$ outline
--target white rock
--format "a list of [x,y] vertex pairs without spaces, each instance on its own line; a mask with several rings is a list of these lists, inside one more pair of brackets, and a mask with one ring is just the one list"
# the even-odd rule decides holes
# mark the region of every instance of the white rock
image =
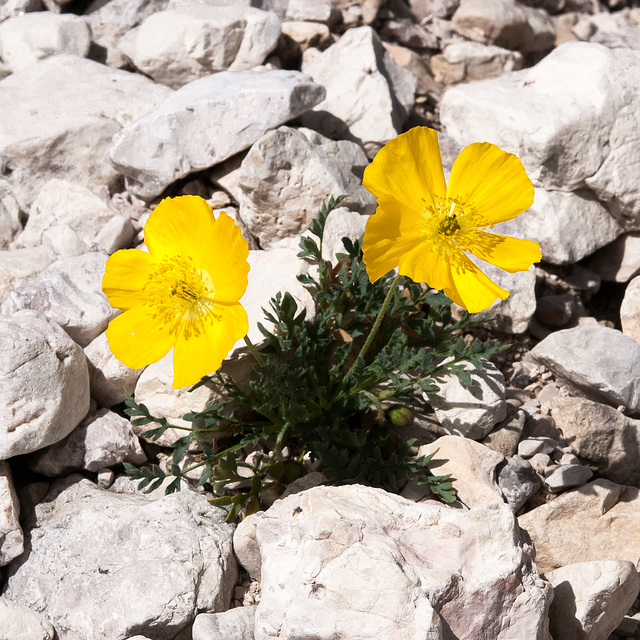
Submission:
[[42,245],[52,250],[58,257],[72,257],[82,255],[90,251],[89,247],[71,227],[66,224],[61,224],[52,226],[43,231],[41,238]]
[[441,54],[435,55],[430,58],[430,64],[435,80],[444,84],[452,84],[496,77],[508,72],[520,69],[524,66],[524,57],[518,52],[511,51],[503,48],[470,41],[455,41],[446,45]]
[[196,616],[192,629],[192,640],[253,640],[254,636],[253,632],[256,607],[248,607],[238,607],[222,613],[202,613]]
[[333,138],[345,138],[355,140],[361,144],[369,157],[373,157],[385,143],[399,134],[413,104],[417,82],[413,74],[396,64],[385,50],[375,31],[369,27],[350,29],[331,47],[311,60],[303,59],[302,70],[327,89],[326,98],[302,118],[303,124]]
[[622,404],[634,412],[640,411],[640,344],[619,331],[596,324],[589,324],[554,332],[535,346],[530,353],[534,361],[545,366],[565,383],[577,389],[591,399],[607,402],[616,406]]
[[134,27],[140,24],[144,19],[153,14],[167,8],[169,0],[110,0],[91,13],[87,16],[92,27],[102,24],[119,26],[126,30]]
[[589,268],[596,272],[603,281],[626,282],[640,273],[640,233],[629,233],[622,235],[593,255],[589,261]]
[[[115,137],[110,152],[111,162],[126,176],[130,191],[136,195],[149,199],[161,193],[169,184],[191,172],[212,166],[249,147],[268,130],[298,116],[319,102],[324,95],[323,89],[300,72],[274,70],[262,72],[251,71],[221,72],[192,82],[179,89],[152,114],[133,123]],[[259,110],[254,109],[256,104],[262,105]]]
[[[314,145],[301,133],[288,127],[281,127],[277,130],[268,132],[253,145],[241,164],[238,175],[240,215],[249,232],[258,239],[262,248],[267,249],[273,246],[278,240],[299,235],[308,228],[322,206],[322,202],[331,196],[350,195],[344,205],[372,214],[375,209],[375,200],[362,186],[359,180],[352,171],[352,167],[366,165],[366,156],[360,147],[354,143],[345,141]],[[341,166],[334,159],[339,157],[345,166]]]
[[83,639],[126,638],[141,629],[153,629],[156,637],[171,638],[192,621],[199,611],[223,611],[228,608],[237,574],[231,543],[232,526],[223,522],[225,512],[210,506],[202,494],[186,490],[156,499],[138,495],[122,495],[98,489],[90,482],[76,475],[54,484],[44,503],[40,504],[24,526],[30,531],[29,553],[10,565],[4,597],[40,612],[46,611],[61,640]]
[[43,7],[41,0],[6,0],[0,7],[0,21],[3,21],[12,16],[20,15],[28,12],[41,11]]
[[119,177],[107,160],[106,153],[114,135],[123,125],[150,112],[172,91],[139,75],[113,69],[101,64],[75,56],[59,54],[11,74],[0,83],[0,153],[7,178],[22,209],[26,211],[43,185],[53,177],[95,188],[116,187]]
[[620,309],[620,316],[623,333],[640,343],[640,276],[636,276],[627,286]]
[[336,9],[332,0],[288,0],[286,15],[287,20],[294,21],[308,21],[329,24],[336,16]]
[[20,208],[13,194],[9,183],[4,179],[0,179],[0,249],[6,248],[23,228]]
[[508,638],[549,639],[545,611],[551,590],[537,575],[531,564],[532,549],[526,544],[507,505],[486,504],[464,513],[438,504],[417,504],[380,490],[356,485],[340,487],[318,487],[276,502],[269,510],[255,515],[257,544],[261,557],[261,600],[256,610],[255,639],[280,638],[350,639],[409,638],[441,640],[445,627],[451,636],[466,640],[484,636],[500,640]]
[[418,456],[425,456],[435,454],[430,464],[432,469],[437,469],[437,475],[444,475],[451,474],[454,479],[454,487],[457,491],[459,500],[466,506],[471,508],[482,504],[493,503],[504,503],[504,498],[502,492],[497,483],[497,469],[504,464],[505,459],[503,455],[467,438],[456,436],[442,436],[433,443],[421,446],[418,452]]
[[101,288],[107,255],[101,252],[92,252],[78,256],[61,258],[42,271],[39,275],[16,288],[0,306],[0,313],[12,314],[22,309],[30,309],[38,311],[61,326],[80,346],[85,347],[96,337],[106,329],[108,324],[119,312],[111,307]]
[[133,224],[129,215],[125,214],[120,214],[111,218],[99,232],[96,237],[96,244],[101,248],[109,255],[120,249],[130,248],[135,232]]
[[6,598],[0,596],[0,637],[3,640],[53,640],[55,636],[55,630],[47,619],[45,615],[37,613],[33,610],[13,602]]
[[57,255],[51,244],[37,247],[0,251],[0,301],[4,301],[12,290],[36,275],[56,260]]
[[300,47],[303,52],[310,47],[319,47],[324,48],[332,43],[331,37],[331,33],[327,25],[315,22],[288,21],[283,23],[281,29],[283,35],[287,36],[296,42]]
[[[20,506],[15,489],[9,464],[3,460],[0,460],[0,566],[4,566],[23,553],[24,547],[24,536],[19,522]],[[2,637],[2,618],[0,614],[0,637]]]
[[82,469],[92,472],[97,472],[125,461],[138,465],[146,462],[146,457],[134,432],[129,421],[121,416],[106,409],[102,409],[89,415],[64,439],[32,455],[28,463],[29,468],[36,472],[50,477],[63,476]]
[[537,454],[545,454],[550,455],[556,450],[558,443],[553,439],[546,437],[532,437],[521,440],[518,446],[518,455],[527,458],[535,456]]
[[237,70],[247,69],[261,64],[276,44],[280,31],[280,22],[275,14],[241,6],[208,6],[204,4],[194,3],[153,13],[134,31],[127,34],[119,46],[138,69],[155,80],[176,89],[189,82],[210,74],[228,69]]
[[88,55],[91,42],[91,31],[86,19],[72,14],[57,14],[49,12],[34,12],[14,17],[0,23],[0,56],[5,64],[13,71],[20,69],[40,60],[56,54],[71,54],[83,57]]
[[137,380],[144,369],[132,369],[119,362],[110,350],[106,336],[103,332],[85,347],[85,355],[87,359],[91,388],[91,396],[98,402],[99,406],[108,408],[125,400],[127,396],[133,396]]
[[327,218],[324,230],[322,252],[323,258],[330,261],[335,264],[338,261],[337,254],[344,254],[346,251],[342,239],[346,237],[353,241],[360,239],[364,233],[367,217],[344,207],[338,207],[331,212]]
[[118,214],[100,198],[84,186],[57,179],[52,179],[45,184],[38,194],[29,211],[29,217],[24,230],[19,236],[16,242],[17,246],[37,246],[41,243],[43,232],[56,225],[66,225],[78,234],[81,239],[87,246],[96,241],[99,231]]
[[483,361],[483,369],[477,370],[468,364],[463,367],[470,373],[473,383],[471,387],[465,387],[454,373],[445,371],[434,377],[440,392],[432,394],[423,394],[431,405],[442,428],[441,433],[451,435],[458,435],[477,440],[484,438],[493,428],[498,423],[506,418],[505,387],[504,377],[494,364],[488,361]]
[[554,586],[554,597],[549,611],[550,627],[554,640],[571,640],[580,637],[590,640],[609,637],[616,628],[636,598],[640,584],[640,577],[633,564],[628,561],[614,561],[610,560],[574,563],[546,573],[545,578]]
[[75,428],[89,410],[89,382],[86,360],[82,351],[57,324],[33,312],[22,311],[10,317],[0,316],[0,460],[37,450],[62,439]]

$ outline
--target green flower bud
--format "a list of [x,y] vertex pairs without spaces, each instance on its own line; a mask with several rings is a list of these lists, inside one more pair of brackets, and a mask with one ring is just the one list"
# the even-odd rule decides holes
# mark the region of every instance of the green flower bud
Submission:
[[392,407],[387,411],[387,415],[392,424],[399,427],[405,427],[411,425],[414,419],[414,415],[410,408],[401,405],[397,405]]

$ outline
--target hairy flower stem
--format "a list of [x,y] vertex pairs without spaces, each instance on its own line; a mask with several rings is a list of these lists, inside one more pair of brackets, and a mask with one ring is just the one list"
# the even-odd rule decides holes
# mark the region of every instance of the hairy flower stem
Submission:
[[366,354],[372,343],[385,315],[402,276],[398,274],[393,281],[390,286],[380,310],[365,342],[351,367],[345,375],[343,379],[343,382],[349,377],[355,368],[358,360]]
[[264,360],[259,352],[255,346],[249,338],[248,335],[244,336],[244,341],[246,345],[256,361],[260,366],[264,366]]

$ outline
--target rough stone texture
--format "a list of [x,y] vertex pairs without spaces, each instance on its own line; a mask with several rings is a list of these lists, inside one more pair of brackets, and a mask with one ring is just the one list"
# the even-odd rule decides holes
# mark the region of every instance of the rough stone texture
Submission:
[[158,640],[169,640],[194,619],[198,611],[223,611],[228,607],[237,576],[231,543],[232,526],[224,523],[224,511],[210,507],[203,495],[188,490],[155,499],[139,495],[124,495],[98,489],[90,482],[76,475],[54,484],[44,502],[37,506],[25,523],[29,538],[24,559],[12,562],[9,572],[4,597],[40,612],[46,611],[61,640],[102,640],[106,637],[124,640],[140,629],[151,629]]
[[593,476],[593,472],[589,468],[579,464],[571,463],[573,464],[562,464],[555,468],[546,478],[544,482],[545,486],[552,492],[557,492],[583,485]]
[[640,561],[640,491],[634,487],[625,487],[605,479],[598,479],[579,488],[565,493],[550,502],[536,508],[519,517],[519,523],[530,535],[536,550],[536,564],[543,573],[575,562],[605,560],[629,560],[636,566]]
[[361,144],[370,158],[388,141],[399,134],[413,104],[417,82],[413,74],[397,65],[386,51],[374,30],[369,27],[363,27],[348,30],[339,41],[324,52],[311,60],[303,59],[302,70],[326,88],[326,98],[302,117],[303,124],[333,138],[344,138],[354,140]]
[[283,23],[281,27],[283,35],[293,40],[300,48],[302,52],[310,47],[314,47],[323,49],[332,44],[331,32],[327,26],[323,24],[315,22],[290,21]]
[[139,70],[160,82],[176,89],[187,83],[207,75],[224,70],[245,70],[261,64],[275,47],[280,33],[280,21],[274,13],[237,5],[223,6],[208,6],[200,2],[158,12],[151,15],[135,30],[127,34],[119,46]]
[[344,207],[338,207],[331,212],[327,218],[324,230],[322,252],[323,258],[330,261],[335,264],[338,261],[337,254],[344,254],[346,250],[342,239],[346,237],[352,241],[356,241],[363,235],[366,225],[367,217]]
[[587,640],[596,640],[608,637],[616,628],[636,598],[640,584],[640,577],[633,564],[628,561],[595,561],[577,563],[565,566],[545,574],[546,579],[554,586],[554,597],[549,611],[550,629],[554,640],[573,640],[578,637]]
[[445,46],[442,53],[431,57],[429,62],[436,81],[448,85],[496,77],[508,72],[521,69],[524,65],[524,59],[522,54],[499,47],[468,41],[455,41]]
[[116,465],[124,461],[139,465],[146,461],[146,457],[128,419],[106,409],[102,409],[97,412],[89,415],[63,440],[33,454],[28,462],[29,468],[38,473],[51,477],[63,476],[82,469],[93,472]]
[[505,388],[504,377],[494,364],[484,360],[482,370],[477,370],[470,365],[465,365],[465,369],[470,372],[473,383],[471,387],[465,387],[454,373],[444,372],[434,378],[440,392],[432,394],[424,394],[433,408],[441,428],[438,432],[449,435],[458,435],[476,440],[484,438],[493,428],[498,423],[506,418]]
[[[561,45],[534,67],[485,82],[456,86],[447,91],[441,103],[441,120],[448,134],[462,144],[484,139],[518,155],[535,185],[550,191],[578,192],[601,201],[624,227],[631,229],[637,224],[637,204],[640,198],[640,189],[631,169],[638,160],[634,144],[640,137],[640,126],[632,114],[637,112],[640,99],[637,88],[640,84],[640,52],[609,49],[598,44],[574,42]],[[590,224],[588,219],[578,227],[571,229],[573,235],[583,234]],[[571,204],[571,209],[581,209],[585,198],[579,198]]]
[[461,0],[460,5],[452,17],[452,24],[457,31],[474,40],[488,44],[493,44],[509,49],[517,49],[524,53],[547,50],[553,47],[555,39],[555,28],[548,14],[544,11],[516,4],[513,0]]
[[626,485],[640,486],[640,469],[637,462],[640,458],[640,420],[630,419],[612,407],[582,398],[558,397],[551,402],[552,414],[558,428],[560,428],[566,441],[585,462],[596,469],[598,473],[615,482]]
[[196,616],[192,629],[192,640],[253,640],[256,607],[238,607],[222,613],[202,613]]
[[57,323],[83,348],[107,328],[109,321],[119,313],[110,306],[106,297],[102,292],[101,286],[107,255],[102,252],[92,252],[78,256],[61,258],[42,271],[39,275],[16,288],[0,306],[0,313],[11,314],[23,309],[36,310]]
[[41,246],[12,250],[0,251],[0,302],[5,300],[11,291],[24,282],[35,276],[57,259],[57,254],[51,246]]
[[565,383],[575,388],[591,399],[604,401],[617,406],[623,405],[635,412],[640,412],[640,344],[617,330],[608,328],[598,324],[589,324],[552,333],[532,349],[531,354],[535,361],[547,367]]
[[125,124],[148,113],[161,103],[171,90],[139,75],[113,69],[101,64],[75,56],[61,55],[52,57],[14,73],[0,81],[0,150],[5,174],[10,173],[7,178],[22,209],[26,211],[42,186],[54,177],[96,188],[116,186],[118,176],[105,156],[114,135]]
[[424,456],[435,453],[430,463],[430,467],[438,475],[444,475],[451,474],[454,479],[459,501],[470,508],[487,503],[504,503],[504,498],[501,490],[497,483],[498,469],[505,464],[504,456],[470,439],[457,436],[442,436],[434,442],[420,447],[417,455]]
[[602,281],[627,282],[640,272],[640,233],[628,233],[621,236],[594,254],[589,261],[589,268],[596,272]]
[[150,199],[160,194],[169,184],[191,172],[208,168],[249,147],[268,130],[299,116],[319,102],[324,97],[325,91],[302,73],[295,71],[274,70],[262,72],[252,71],[222,72],[191,82],[175,92],[154,112],[124,128],[114,139],[109,155],[114,166],[126,176],[129,190],[139,197]]
[[357,144],[346,141],[333,142],[327,139],[323,144],[315,145],[302,133],[288,127],[281,127],[267,133],[256,142],[242,161],[238,176],[240,215],[250,233],[258,239],[262,248],[267,249],[280,239],[298,235],[307,229],[329,194],[351,196],[344,202],[349,208],[370,214],[375,211],[375,198],[363,187],[357,174],[367,166],[367,157]]
[[49,12],[34,12],[14,17],[0,23],[0,58],[13,72],[50,56],[58,54],[71,54],[81,57],[87,57],[91,41],[91,31],[86,19],[72,14],[57,14]]
[[500,423],[482,440],[482,444],[495,451],[505,456],[513,456],[516,452],[524,427],[526,414],[519,410],[509,414],[509,407],[507,407],[507,417]]
[[[13,482],[11,470],[7,462],[0,460],[0,566],[5,566],[24,551],[24,536],[19,522],[20,506]],[[0,621],[0,638],[2,634],[2,625]]]
[[10,317],[0,316],[0,460],[37,450],[60,440],[70,433],[85,416],[89,408],[89,380],[85,358],[81,349],[57,324],[34,312],[23,310]]
[[499,469],[497,477],[497,483],[504,497],[515,514],[524,504],[540,487],[540,481],[536,474],[535,470],[529,462],[517,456],[507,458],[506,463]]
[[57,179],[52,179],[43,186],[29,210],[29,217],[24,230],[16,240],[16,245],[24,247],[31,246],[38,246],[42,241],[44,232],[54,226],[66,225],[72,229],[87,246],[96,241],[100,230],[118,214],[100,198],[84,186]]
[[624,297],[620,307],[620,318],[623,333],[636,341],[640,343],[640,276],[633,278],[628,285],[625,291]]
[[53,640],[55,636],[55,630],[45,616],[38,613],[28,608],[13,602],[4,597],[0,597],[0,637],[3,640]]
[[308,21],[328,24],[332,22],[336,16],[336,10],[331,0],[288,0],[286,16],[287,20],[298,21]]
[[90,377],[91,395],[98,403],[102,407],[108,408],[125,400],[127,396],[132,396],[138,379],[144,369],[131,369],[118,361],[110,350],[106,335],[102,333],[84,348]]
[[507,505],[486,504],[464,513],[438,504],[417,504],[380,490],[355,485],[339,487],[317,487],[276,502],[269,510],[255,515],[255,537],[260,551],[262,596],[256,612],[255,640],[279,637],[283,640],[397,638],[441,639],[444,631],[461,640],[476,640],[483,635],[497,640],[509,638],[549,639],[546,615],[551,588],[538,577],[531,563],[532,550],[525,542]]

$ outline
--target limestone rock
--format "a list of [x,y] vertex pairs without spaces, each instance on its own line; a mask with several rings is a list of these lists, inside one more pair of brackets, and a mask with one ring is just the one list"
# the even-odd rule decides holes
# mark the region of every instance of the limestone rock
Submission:
[[186,490],[156,499],[138,495],[122,495],[99,489],[78,475],[54,484],[45,500],[24,525],[29,532],[27,552],[10,566],[4,597],[39,612],[46,611],[61,640],[101,640],[106,637],[127,638],[140,629],[152,628],[155,637],[169,640],[194,619],[198,611],[225,611],[229,605],[237,574],[231,544],[232,526],[224,523],[224,511],[211,507],[202,494]]
[[484,438],[493,428],[506,417],[505,384],[504,377],[494,364],[488,361],[483,361],[483,369],[477,370],[470,365],[464,366],[470,373],[473,383],[471,387],[465,387],[454,373],[445,371],[434,378],[439,388],[439,393],[425,394],[431,405],[442,428],[440,432],[449,435],[458,435],[476,440]]
[[457,436],[442,436],[433,443],[421,446],[418,452],[418,456],[426,456],[436,452],[429,466],[439,475],[451,474],[454,479],[454,486],[458,492],[458,497],[461,502],[470,508],[487,503],[504,503],[504,498],[502,492],[497,483],[498,468],[505,464],[504,456],[470,439]]
[[557,425],[561,430],[566,441],[585,462],[596,469],[598,473],[615,482],[626,485],[640,486],[640,469],[636,462],[640,457],[640,420],[635,420],[627,417],[612,407],[583,398],[569,397],[557,397],[551,402],[552,414]]
[[117,360],[110,350],[106,336],[103,332],[84,348],[89,372],[91,388],[91,396],[98,402],[99,406],[109,408],[116,404],[123,402],[127,396],[133,396],[137,380],[144,369],[131,369]]
[[91,29],[84,18],[71,14],[57,14],[49,12],[33,12],[17,16],[0,23],[0,56],[5,64],[13,71],[20,69],[40,60],[56,54],[71,54],[85,58],[88,54],[91,41]]
[[63,476],[75,471],[84,470],[95,472],[118,464],[124,461],[139,465],[146,461],[146,457],[128,419],[106,409],[102,409],[97,412],[89,415],[64,439],[48,447],[33,454],[28,462],[29,468],[38,473],[51,477]]
[[47,619],[45,615],[40,614],[31,609],[15,603],[5,597],[0,597],[0,637],[7,640],[53,640],[55,636],[55,630]]
[[196,616],[192,629],[192,640],[253,640],[253,635],[256,607],[238,607],[222,613],[202,613]]
[[4,301],[11,292],[21,284],[36,276],[44,269],[55,261],[58,256],[52,246],[46,246],[32,247],[12,250],[0,251],[0,302]]
[[557,498],[520,516],[519,523],[529,534],[536,550],[536,563],[541,571],[546,572],[576,562],[610,560],[627,560],[637,566],[640,559],[640,536],[636,535],[640,527],[640,489],[615,484],[605,479],[599,479],[561,495]]
[[507,417],[500,423],[482,440],[482,444],[495,451],[507,457],[515,455],[523,431],[526,417],[524,412],[520,410],[510,412],[508,405],[507,408]]
[[547,367],[566,384],[577,389],[591,399],[603,401],[617,406],[622,404],[634,412],[640,411],[640,344],[617,330],[608,328],[598,324],[584,324],[574,328],[558,331],[551,334],[532,349],[531,355],[535,361]]
[[[24,536],[19,522],[20,506],[13,481],[10,467],[6,461],[0,459],[0,566],[4,566],[23,553],[24,547]],[[2,635],[2,616],[0,616],[0,638]]]
[[[160,194],[169,184],[191,172],[208,168],[249,147],[268,130],[300,115],[318,103],[324,96],[324,90],[304,75],[295,71],[274,70],[262,72],[252,71],[222,72],[196,80],[182,87],[167,99],[156,111],[124,128],[114,139],[110,152],[110,158],[115,167],[126,176],[129,190],[139,197],[150,199]],[[260,109],[255,109],[256,104],[262,105]]]
[[336,10],[334,4],[331,0],[288,0],[286,14],[287,20],[294,21],[307,21],[328,24],[333,22],[337,16]]
[[344,638],[348,639],[418,637],[430,640],[442,639],[444,630],[462,640],[476,639],[483,634],[497,640],[515,637],[548,640],[546,613],[550,590],[532,568],[531,549],[525,542],[507,505],[486,504],[464,513],[435,503],[417,504],[380,490],[355,485],[339,487],[317,487],[276,502],[268,511],[255,514],[256,539],[261,557],[262,597],[255,614],[255,639],[262,640],[279,635],[283,640]]
[[312,60],[303,59],[302,70],[326,88],[326,98],[301,118],[303,124],[335,139],[343,138],[358,141],[371,159],[387,141],[398,135],[414,103],[416,80],[412,73],[396,65],[385,50],[374,30],[369,27],[350,29],[333,45]]
[[[275,14],[237,5],[223,6],[210,6],[200,3],[193,3],[185,6],[167,9],[148,16],[137,29],[127,34],[119,46],[138,69],[155,80],[176,89],[196,79],[224,70],[243,70],[259,65],[275,47],[280,31],[280,22]],[[249,41],[244,45],[245,37]]]
[[113,69],[93,61],[70,55],[57,55],[20,70],[0,81],[0,150],[5,174],[22,209],[26,212],[41,187],[53,177],[99,189],[116,186],[118,176],[106,158],[106,153],[116,132],[125,124],[148,113],[161,103],[171,90],[139,75]]
[[529,462],[518,456],[514,456],[506,459],[506,463],[498,469],[497,483],[505,499],[515,514],[524,504],[540,487],[540,481],[536,474],[535,470]]
[[640,273],[640,233],[635,232],[622,235],[593,255],[589,261],[589,266],[603,281],[626,282]]
[[625,291],[624,297],[620,307],[620,317],[623,333],[640,343],[640,276],[636,276],[628,285]]
[[573,463],[569,464],[561,464],[551,471],[544,481],[545,486],[552,492],[558,492],[583,485],[592,477],[593,473],[589,468],[580,464]]
[[107,328],[108,322],[119,313],[112,308],[102,292],[101,286],[107,255],[101,252],[92,252],[78,256],[61,258],[49,266],[34,278],[17,287],[0,307],[0,311],[5,314],[11,314],[23,309],[36,310],[57,323],[79,344],[84,347]]
[[324,144],[314,145],[301,133],[288,127],[281,127],[267,133],[254,144],[241,164],[238,177],[240,215],[250,233],[258,239],[262,248],[269,248],[279,239],[299,235],[306,230],[329,195],[349,195],[344,205],[364,213],[373,213],[375,209],[375,198],[364,189],[353,169],[367,166],[366,155],[357,144],[346,141],[328,141]]
[[0,316],[0,460],[37,450],[62,439],[76,427],[89,410],[89,381],[85,357],[81,349],[57,324],[32,311],[21,311],[9,317]]
[[554,597],[549,611],[550,627],[554,640],[572,640],[578,637],[589,639],[608,638],[618,625],[636,598],[640,584],[640,577],[633,564],[628,561],[610,561],[581,562],[565,566],[545,574],[546,579],[554,586]]

